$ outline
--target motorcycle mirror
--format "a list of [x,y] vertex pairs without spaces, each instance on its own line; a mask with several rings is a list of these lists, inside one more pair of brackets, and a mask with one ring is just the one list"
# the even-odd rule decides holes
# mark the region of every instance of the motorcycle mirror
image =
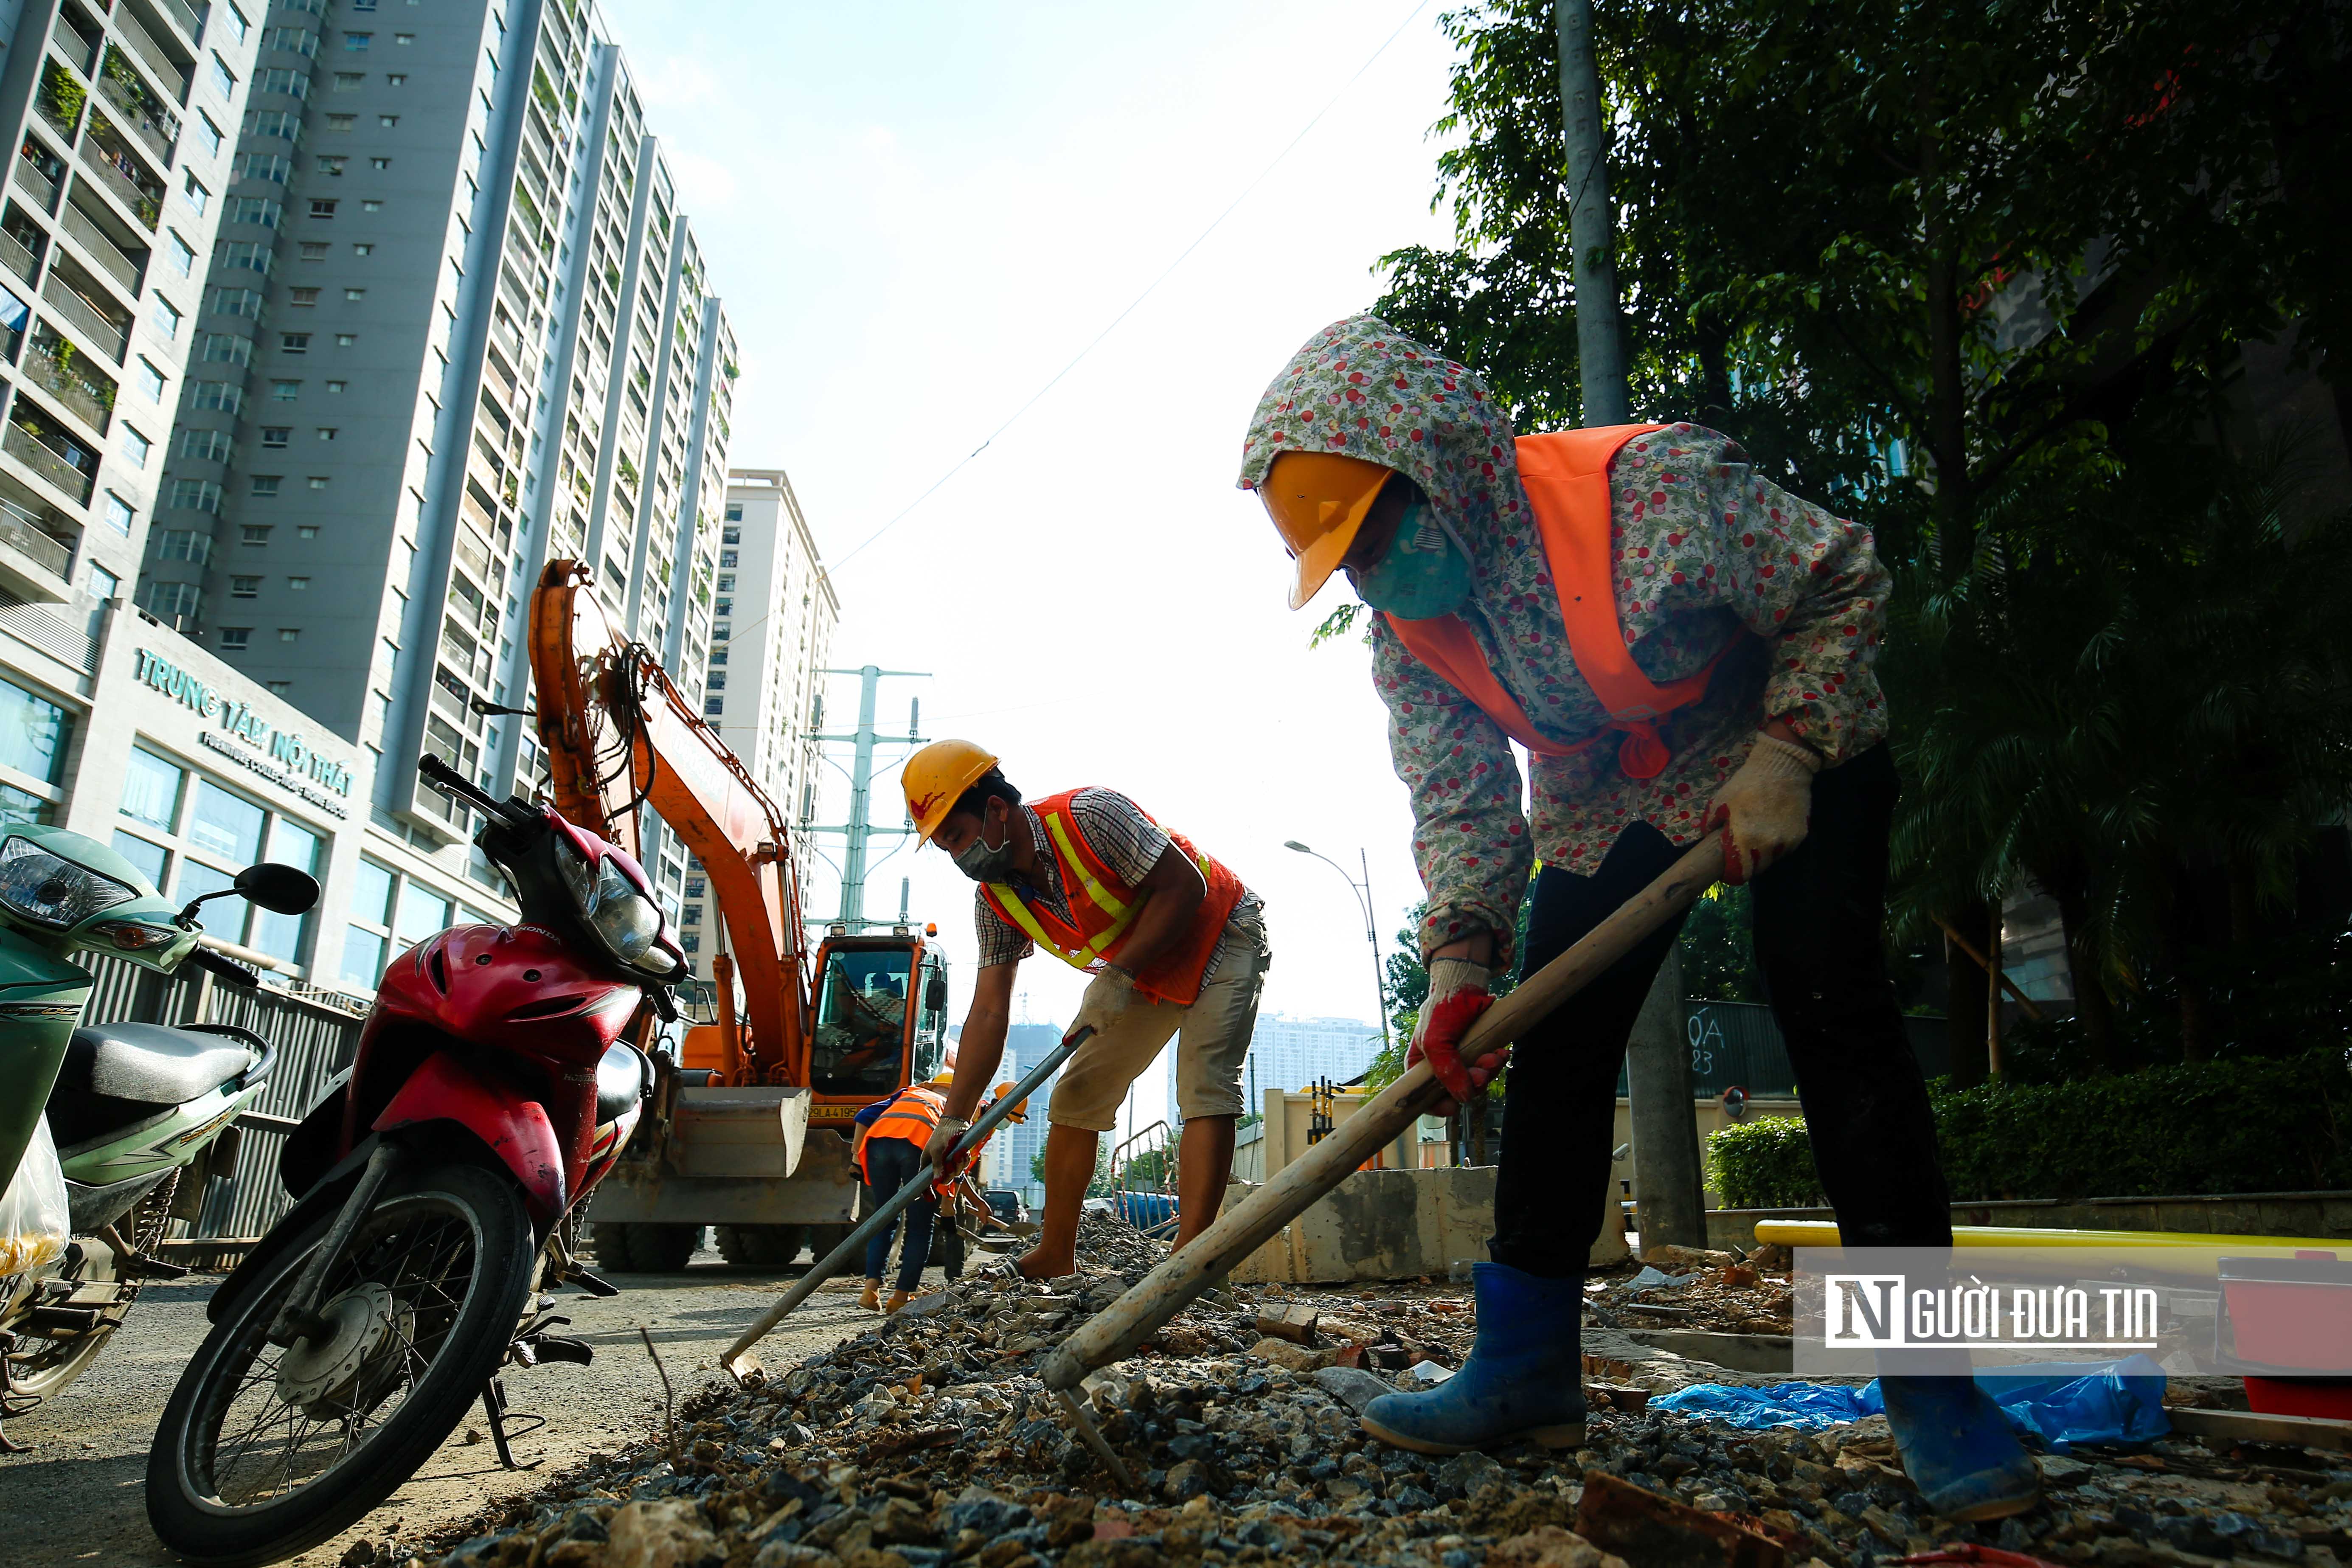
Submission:
[[280,914],[298,915],[310,911],[317,905],[320,893],[319,882],[310,874],[287,865],[265,862],[251,866],[237,875],[232,889],[251,902]]

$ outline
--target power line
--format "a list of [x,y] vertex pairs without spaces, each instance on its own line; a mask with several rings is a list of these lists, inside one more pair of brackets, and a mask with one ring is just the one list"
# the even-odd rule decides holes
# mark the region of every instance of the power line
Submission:
[[973,448],[908,504],[828,568],[828,574],[842,568],[920,506],[981,455],[1059,384],[1152,294],[1278,167],[1428,5],[1430,0],[1419,0],[1410,13],[1281,151],[1242,190],[1104,329]]

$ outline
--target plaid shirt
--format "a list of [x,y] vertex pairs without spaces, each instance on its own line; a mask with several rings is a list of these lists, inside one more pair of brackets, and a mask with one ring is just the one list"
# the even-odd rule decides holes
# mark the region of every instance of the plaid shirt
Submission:
[[[1167,832],[1146,816],[1131,799],[1107,788],[1080,789],[1071,799],[1070,814],[1090,848],[1129,887],[1137,886],[1152,870],[1171,841]],[[1034,952],[1034,944],[1024,932],[998,915],[982,894],[976,893],[975,921],[981,969],[1018,963]],[[1032,833],[1043,885],[1018,889],[1063,920],[1070,920],[1070,908],[1055,857],[1040,815],[1025,805],[1019,807]],[[1265,944],[1262,900],[1247,889],[1230,917],[1203,978],[1213,975],[1231,950],[1256,951]]]

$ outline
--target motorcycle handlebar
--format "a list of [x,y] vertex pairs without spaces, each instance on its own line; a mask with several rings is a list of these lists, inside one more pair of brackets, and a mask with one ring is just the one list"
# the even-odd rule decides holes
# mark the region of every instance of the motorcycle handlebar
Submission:
[[511,816],[509,809],[428,751],[420,757],[417,766],[419,774],[431,785],[498,820],[504,821]]
[[190,952],[184,963],[209,971],[225,982],[241,989],[251,990],[258,988],[259,977],[257,973],[206,948],[199,946]]

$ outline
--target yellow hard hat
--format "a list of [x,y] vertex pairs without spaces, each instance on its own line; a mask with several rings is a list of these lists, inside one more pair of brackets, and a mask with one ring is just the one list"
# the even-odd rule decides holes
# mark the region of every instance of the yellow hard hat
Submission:
[[950,738],[928,744],[909,757],[900,772],[908,813],[916,824],[919,842],[928,842],[962,795],[997,765],[997,757],[971,742]]
[[1276,458],[1258,487],[1259,497],[1297,566],[1288,602],[1293,611],[1304,607],[1323,586],[1351,546],[1377,495],[1395,470],[1370,461],[1339,453],[1288,451]]
[[[1026,1097],[1013,1105],[1008,1115],[1008,1119],[1016,1122],[1025,1122]],[[997,1084],[993,1092],[993,1098],[1000,1100],[1010,1095],[1015,1087],[1012,1081]]]

